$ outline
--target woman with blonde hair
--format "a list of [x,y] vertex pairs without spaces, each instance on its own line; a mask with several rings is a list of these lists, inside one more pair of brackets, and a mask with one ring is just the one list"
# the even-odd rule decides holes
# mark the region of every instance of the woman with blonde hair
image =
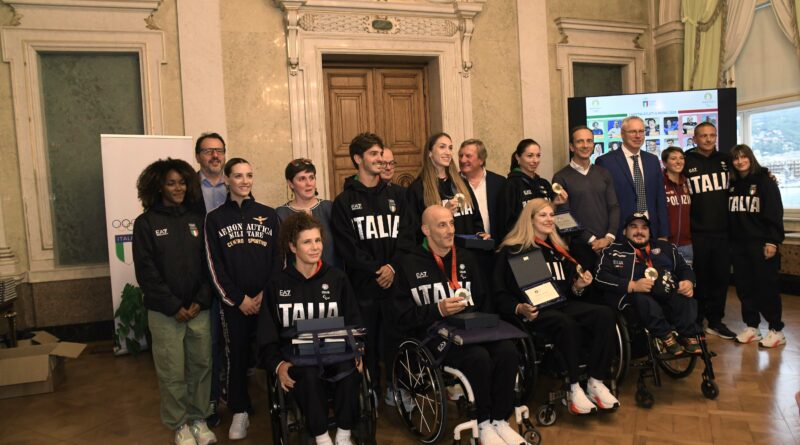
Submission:
[[421,216],[426,207],[433,205],[441,205],[453,211],[456,234],[469,235],[477,235],[487,240],[490,236],[484,230],[481,216],[474,193],[459,174],[456,165],[453,161],[453,145],[451,137],[443,132],[432,135],[426,143],[425,150],[426,155],[420,175],[412,182],[407,192],[406,199],[408,204],[403,227],[415,231],[415,238],[418,242],[422,242],[423,237],[420,227]]
[[[611,308],[575,300],[573,297],[581,295],[592,282],[593,278],[590,272],[584,270],[569,253],[566,243],[558,235],[554,221],[555,203],[539,197],[528,202],[514,225],[499,247],[494,274],[495,305],[499,314],[506,317],[516,317],[523,321],[529,330],[553,341],[557,349],[563,357],[569,379],[568,404],[572,414],[588,414],[599,409],[616,409],[619,403],[602,381],[610,378],[616,333],[614,312]],[[510,261],[517,256],[531,253],[540,249],[552,277],[552,283],[560,294],[567,297],[564,303],[540,309],[533,305],[521,288],[512,270]],[[579,355],[585,346],[589,351],[587,392],[579,384]]]

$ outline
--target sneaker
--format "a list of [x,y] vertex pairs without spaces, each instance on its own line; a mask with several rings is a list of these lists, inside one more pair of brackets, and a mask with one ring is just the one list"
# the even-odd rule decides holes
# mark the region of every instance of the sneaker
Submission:
[[446,389],[449,401],[456,401],[465,396],[464,392],[460,384],[454,384],[456,385],[447,386]]
[[315,437],[315,444],[318,445],[333,445],[333,442],[327,432],[326,432],[318,436]]
[[577,389],[574,391],[571,390],[567,391],[567,399],[569,411],[573,414],[582,415],[591,413],[597,410],[597,406],[593,404],[591,400],[586,395],[582,388],[577,384]]
[[602,381],[591,379],[587,385],[587,394],[589,398],[599,409],[606,410],[612,410],[618,408],[620,404],[618,400],[610,391]]
[[231,425],[229,431],[229,439],[236,440],[243,439],[247,437],[247,432],[249,425],[249,416],[247,412],[242,412],[234,414]]
[[732,331],[724,324],[724,323],[720,322],[715,324],[709,324],[705,329],[706,333],[718,336],[721,338],[730,340],[735,338],[736,334]]
[[693,337],[679,337],[678,340],[682,346],[685,352],[691,354],[698,355],[702,353],[702,349],[699,341],[696,337],[692,336]]
[[175,432],[174,441],[174,445],[198,445],[188,425],[185,424]]
[[666,353],[670,354],[674,356],[680,356],[685,352],[683,347],[678,342],[675,333],[671,332],[665,336],[660,338],[659,339]]
[[760,332],[757,328],[751,327],[746,327],[743,331],[736,336],[736,341],[739,343],[746,344],[759,341],[763,338]]
[[777,331],[770,329],[766,337],[759,342],[759,346],[766,348],[772,348],[780,346],[786,344],[786,339],[782,331]]
[[391,388],[387,387],[386,389],[386,393],[384,401],[387,406],[395,407],[396,405],[394,398],[394,392]]
[[217,411],[217,403],[218,402],[214,401],[209,402],[211,413],[206,419],[206,423],[208,427],[212,428],[216,427],[220,424],[221,420],[219,415]]
[[506,420],[496,420],[492,421],[492,425],[498,434],[506,444],[511,445],[527,445],[528,443],[523,437],[518,434],[516,430],[511,427]]
[[197,445],[209,445],[217,443],[217,439],[215,435],[208,427],[206,421],[202,420],[197,420],[191,425],[190,430],[192,434],[196,441]]
[[506,443],[498,434],[496,430],[490,421],[488,420],[482,422],[478,425],[479,431],[479,443],[482,445],[506,445]]
[[335,445],[355,445],[352,439],[350,430],[345,430],[338,428],[335,437]]
[[[406,412],[410,413],[415,407],[414,401],[407,390],[399,389],[401,401]],[[394,392],[388,387],[385,399],[385,404],[389,406],[395,407],[396,405],[394,397]]]

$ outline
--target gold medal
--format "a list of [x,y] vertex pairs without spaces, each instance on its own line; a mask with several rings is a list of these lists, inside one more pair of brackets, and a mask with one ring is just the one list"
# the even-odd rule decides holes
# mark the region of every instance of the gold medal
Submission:
[[645,271],[644,273],[645,277],[653,281],[655,281],[658,277],[658,271],[653,267],[648,267]]
[[454,291],[454,297],[459,297],[463,298],[462,302],[463,302],[464,306],[465,304],[466,306],[471,299],[471,295],[470,291],[465,288],[460,288]]
[[562,194],[560,193],[564,191],[563,186],[562,186],[558,183],[553,182],[551,186],[553,192],[557,195]]
[[465,208],[465,198],[464,194],[460,193],[456,193],[458,194],[455,194],[454,198],[457,202],[458,206],[461,210]]
[[584,274],[585,270],[580,264],[577,264],[576,267],[576,272],[581,276]]

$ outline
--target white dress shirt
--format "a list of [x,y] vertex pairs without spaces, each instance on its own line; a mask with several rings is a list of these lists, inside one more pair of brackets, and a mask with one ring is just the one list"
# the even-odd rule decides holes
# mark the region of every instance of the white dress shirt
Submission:
[[476,197],[482,220],[485,233],[490,233],[490,222],[487,197],[486,178],[487,174],[485,168],[483,168],[483,173],[477,186],[473,186],[469,179],[465,178],[472,189]]

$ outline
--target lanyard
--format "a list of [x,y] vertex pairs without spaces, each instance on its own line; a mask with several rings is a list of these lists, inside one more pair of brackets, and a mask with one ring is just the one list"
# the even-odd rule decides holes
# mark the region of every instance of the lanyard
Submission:
[[571,256],[569,254],[564,248],[555,243],[552,245],[541,239],[535,236],[535,243],[548,248],[552,251],[553,250],[558,251],[563,257],[575,265],[579,267],[579,263]]
[[650,252],[651,248],[649,244],[645,246],[645,251],[644,255],[639,248],[634,247],[637,258],[642,262],[647,264],[647,266],[652,268],[653,264],[650,258]]
[[[456,252],[455,245],[453,245],[451,250],[452,254],[451,266],[451,277],[448,281],[449,287],[454,290],[458,289],[461,287],[457,279],[456,264]],[[444,276],[447,277],[444,266],[442,258],[435,253],[431,249],[431,252],[436,262],[438,267]]]

